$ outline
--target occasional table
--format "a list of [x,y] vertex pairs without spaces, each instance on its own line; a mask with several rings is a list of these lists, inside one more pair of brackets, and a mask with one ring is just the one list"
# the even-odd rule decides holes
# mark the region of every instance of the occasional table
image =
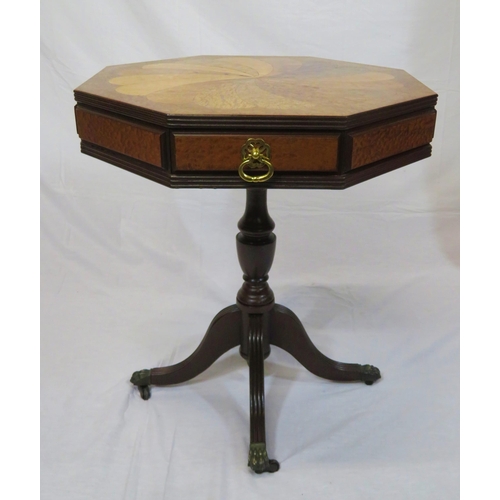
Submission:
[[381,377],[379,369],[371,365],[337,362],[323,355],[313,344],[297,316],[286,307],[276,304],[268,279],[276,247],[275,225],[267,210],[267,189],[343,189],[430,156],[435,124],[437,94],[402,70],[309,57],[201,56],[107,67],[75,90],[77,131],[81,138],[81,152],[172,188],[246,188],[246,205],[236,238],[237,252],[243,275],[243,284],[237,294],[236,303],[224,309],[215,316],[199,346],[187,359],[173,366],[140,370],[133,374],[131,380],[146,401],[150,396],[150,386],[165,386],[184,382],[200,374],[225,352],[237,346],[248,363],[250,384],[250,441],[248,465],[257,473],[278,471],[279,463],[268,457],[266,446],[264,395],[264,360],[269,354],[271,345],[284,349],[316,376],[336,381],[360,381],[370,385]]

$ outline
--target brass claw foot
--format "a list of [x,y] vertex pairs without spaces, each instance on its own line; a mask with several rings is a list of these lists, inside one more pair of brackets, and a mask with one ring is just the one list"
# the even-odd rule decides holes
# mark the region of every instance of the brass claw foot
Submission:
[[149,386],[151,382],[151,370],[145,369],[138,371],[134,372],[130,380],[130,382],[138,387],[142,400],[147,400],[150,398],[151,394]]
[[248,465],[254,472],[260,474],[264,472],[268,472],[272,473],[278,471],[280,466],[278,462],[273,459],[269,459],[268,456],[265,443],[251,443],[249,452]]

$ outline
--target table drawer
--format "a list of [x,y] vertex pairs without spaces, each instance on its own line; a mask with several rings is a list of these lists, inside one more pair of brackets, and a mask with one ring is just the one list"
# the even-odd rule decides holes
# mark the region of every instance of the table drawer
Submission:
[[208,171],[237,172],[242,159],[241,149],[249,138],[261,138],[270,146],[271,152],[270,160],[276,172],[336,172],[338,168],[338,150],[339,134],[278,134],[250,132],[239,134],[174,133],[173,132],[174,158],[173,170],[179,172],[197,171],[201,172]]

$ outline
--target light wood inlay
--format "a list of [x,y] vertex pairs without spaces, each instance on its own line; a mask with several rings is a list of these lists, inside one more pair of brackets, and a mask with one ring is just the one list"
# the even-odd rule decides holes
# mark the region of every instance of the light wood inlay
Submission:
[[151,126],[141,126],[133,122],[108,116],[104,114],[82,108],[77,106],[76,111],[77,130],[81,139],[142,161],[158,167],[162,167],[161,140],[164,130]]
[[108,67],[80,86],[77,91],[175,116],[195,115],[200,116],[293,116],[344,117],[435,95],[434,92],[402,70],[309,57],[198,56],[194,57]]
[[336,171],[338,159],[338,135],[304,135],[242,134],[194,134],[174,133],[176,171],[230,171],[237,172],[242,159],[241,154],[241,149],[249,137],[261,138],[271,146],[271,161],[276,172],[315,171],[319,172]]
[[404,119],[389,124],[379,125],[360,132],[349,134],[352,138],[352,163],[351,168],[357,168],[377,161],[427,144],[431,142],[433,138],[436,118],[436,112],[433,110],[418,116]]

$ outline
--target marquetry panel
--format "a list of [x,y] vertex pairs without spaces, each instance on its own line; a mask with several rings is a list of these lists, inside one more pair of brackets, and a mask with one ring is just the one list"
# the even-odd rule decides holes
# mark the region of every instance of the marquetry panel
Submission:
[[352,159],[351,168],[357,168],[377,161],[430,143],[433,138],[436,118],[436,112],[433,110],[420,115],[395,121],[388,124],[382,124],[371,127],[362,131],[349,134],[352,139]]
[[79,96],[105,99],[154,111],[170,116],[194,115],[199,116],[267,116],[344,117],[417,100],[435,97],[435,93],[403,70],[310,57],[232,56],[198,56],[194,57],[111,66],[106,68],[75,90]]
[[148,163],[157,167],[162,167],[162,136],[165,130],[149,125],[140,125],[135,122],[120,118],[117,118],[77,106],[76,111],[77,129],[80,139]]

